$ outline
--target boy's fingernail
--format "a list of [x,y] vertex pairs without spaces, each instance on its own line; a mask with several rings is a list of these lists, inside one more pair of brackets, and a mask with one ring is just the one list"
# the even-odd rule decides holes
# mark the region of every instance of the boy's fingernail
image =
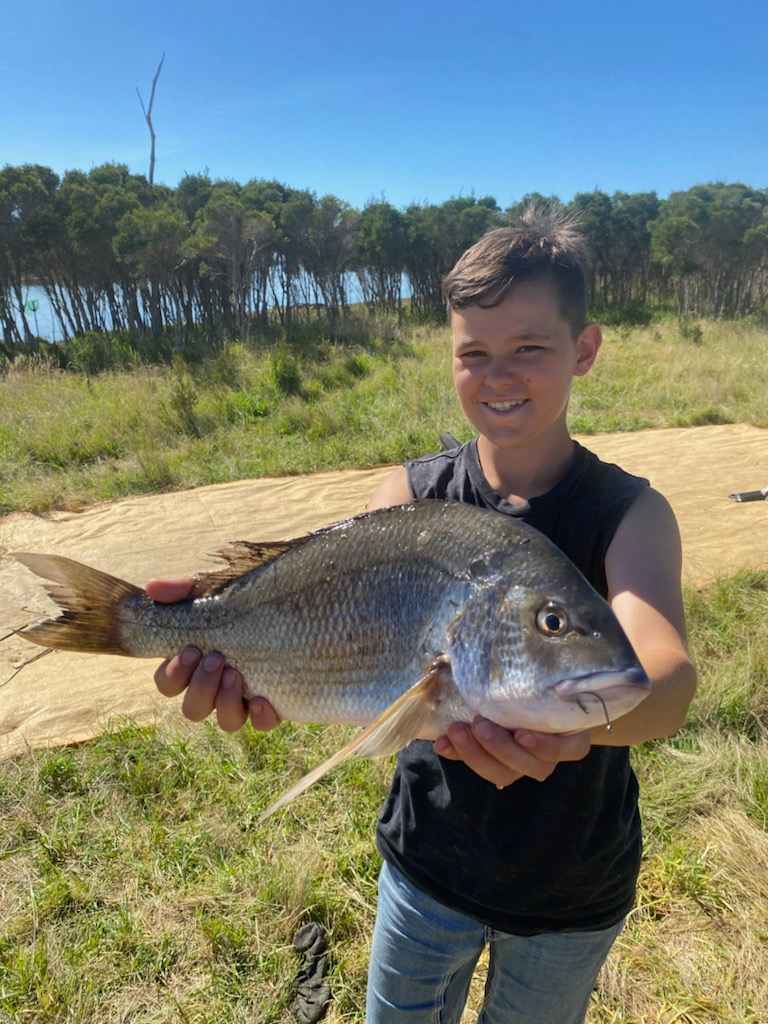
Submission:
[[450,725],[447,738],[449,742],[453,743],[456,741],[464,741],[468,738],[470,731],[468,725],[462,722],[457,722]]
[[259,700],[253,700],[250,704],[250,711],[252,716],[257,717],[262,715],[264,708],[263,703]]
[[477,718],[473,724],[473,733],[482,739],[490,739],[494,734],[493,726],[486,720],[482,718]]
[[537,739],[533,733],[520,732],[515,737],[517,742],[522,746],[526,748],[535,748],[537,741]]
[[196,664],[200,657],[200,651],[193,647],[186,647],[181,654],[181,663],[186,667],[190,667],[195,664]]
[[224,659],[221,654],[215,652],[206,656],[203,665],[205,671],[211,673],[216,671],[222,667]]
[[236,672],[232,669],[226,669],[221,680],[224,688],[229,689],[235,688],[236,680]]

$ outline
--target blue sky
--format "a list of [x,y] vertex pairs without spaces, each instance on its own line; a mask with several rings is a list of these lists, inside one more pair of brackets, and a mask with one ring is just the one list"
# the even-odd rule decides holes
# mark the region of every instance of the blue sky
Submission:
[[503,206],[532,190],[569,199],[577,190],[655,190],[663,195],[702,181],[723,180],[768,187],[768,4],[741,0],[666,0],[563,3],[467,2],[317,4],[300,0],[266,3],[137,0],[130,5],[80,0],[30,3],[7,0],[3,7],[3,59],[0,65],[0,163],[42,162],[60,172],[116,159],[146,174],[149,142],[135,91],[138,84],[145,96],[162,50],[167,53],[154,108],[158,142],[156,180],[174,186],[184,173],[207,170],[214,178],[273,178],[323,194],[331,192],[357,206],[381,195],[397,205],[424,200],[439,202],[454,194],[494,195]]

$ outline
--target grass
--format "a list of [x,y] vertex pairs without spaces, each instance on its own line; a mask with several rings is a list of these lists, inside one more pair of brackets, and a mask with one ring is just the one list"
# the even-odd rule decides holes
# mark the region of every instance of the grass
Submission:
[[[372,832],[390,773],[388,762],[346,764],[260,831],[254,826],[260,811],[295,778],[341,745],[344,729],[286,725],[266,736],[245,728],[231,737],[210,724],[191,728],[180,721],[176,729],[141,727],[123,721],[89,744],[29,755],[0,765],[0,1024],[246,1024],[287,1024],[297,961],[290,942],[297,926],[310,919],[322,921],[330,932],[333,1000],[329,1024],[360,1024],[378,867]],[[0,512],[82,506],[94,500],[253,476],[395,461],[434,448],[439,431],[469,436],[451,392],[447,331],[422,329],[357,345],[256,349],[234,344],[197,367],[145,368],[86,377],[38,366],[15,367],[0,380]],[[671,740],[634,749],[647,844],[637,905],[601,976],[588,1024],[766,1024],[768,1012],[768,573],[746,572],[685,595],[692,647],[699,667],[700,689],[685,729]],[[599,365],[573,392],[571,423],[579,433],[730,422],[768,423],[762,397],[768,390],[764,332],[741,324],[703,323],[700,335],[671,322],[645,328],[608,331]],[[481,971],[473,984],[468,1021],[482,994]]]
[[[361,1024],[368,947],[373,919],[378,861],[372,833],[389,775],[389,762],[356,762],[334,773],[259,831],[254,824],[261,810],[285,786],[340,745],[345,729],[287,725],[270,734],[224,734],[212,724],[161,730],[117,721],[109,733],[77,747],[34,753],[0,766],[0,1020],[22,1024],[287,1023],[297,960],[290,945],[295,929],[311,918],[330,929],[332,1024]],[[701,673],[701,688],[684,731],[671,740],[647,744],[632,752],[641,787],[646,849],[636,909],[603,972],[590,1009],[588,1024],[763,1024],[768,1018],[768,629],[765,616],[768,573],[744,573],[685,595],[692,645]],[[479,975],[472,989],[472,1007],[477,1008],[483,984]]]
[[[0,513],[82,507],[99,500],[266,475],[302,473],[321,469],[394,463],[435,448],[439,432],[449,430],[462,439],[470,435],[451,390],[448,329],[415,328],[402,334],[394,328],[365,343],[281,345],[268,350],[234,344],[192,368],[179,361],[172,367],[144,367],[92,376],[61,372],[39,363],[15,366],[0,379]],[[734,422],[768,425],[763,395],[768,391],[768,364],[765,359],[767,332],[741,323],[703,323],[699,342],[672,320],[645,328],[607,330],[603,352],[594,373],[576,382],[571,407],[571,427],[581,433]]]

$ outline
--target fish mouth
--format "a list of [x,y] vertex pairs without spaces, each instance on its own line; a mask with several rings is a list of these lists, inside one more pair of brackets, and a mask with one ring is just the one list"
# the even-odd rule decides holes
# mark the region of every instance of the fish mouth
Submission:
[[608,731],[612,729],[612,721],[634,709],[651,691],[651,683],[643,669],[636,664],[623,670],[596,672],[561,681],[554,688],[558,697],[564,701],[574,704],[589,718],[595,715],[598,705]]
[[554,690],[562,700],[577,702],[581,695],[598,694],[602,700],[608,702],[616,698],[625,698],[635,694],[641,700],[641,694],[651,689],[651,684],[646,673],[640,666],[634,665],[621,670],[594,672],[563,680],[555,685]]

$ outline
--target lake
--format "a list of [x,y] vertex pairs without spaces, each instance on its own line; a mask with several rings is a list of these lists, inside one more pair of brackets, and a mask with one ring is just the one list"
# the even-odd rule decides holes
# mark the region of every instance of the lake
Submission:
[[[27,311],[27,319],[30,327],[37,336],[50,341],[61,339],[61,331],[44,289],[39,286],[31,285],[24,288],[24,302],[37,301],[38,307],[36,312]],[[16,321],[21,330],[21,318],[17,314]]]

